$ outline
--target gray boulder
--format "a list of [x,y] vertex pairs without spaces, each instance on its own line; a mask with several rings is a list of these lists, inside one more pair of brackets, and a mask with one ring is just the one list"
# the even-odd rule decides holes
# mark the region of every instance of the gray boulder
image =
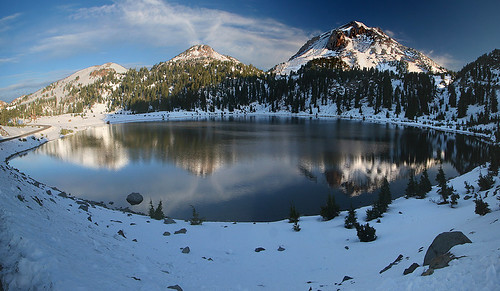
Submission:
[[470,239],[463,234],[462,232],[458,231],[451,232],[444,232],[438,235],[433,241],[429,247],[425,255],[423,265],[429,265],[434,258],[445,254],[454,246],[463,244],[467,243],[471,243]]
[[143,202],[143,197],[140,193],[136,193],[134,192],[130,194],[129,194],[126,199],[129,204],[133,205],[137,205]]
[[169,217],[165,217],[167,218],[164,218],[164,224],[176,224],[176,221],[173,219]]

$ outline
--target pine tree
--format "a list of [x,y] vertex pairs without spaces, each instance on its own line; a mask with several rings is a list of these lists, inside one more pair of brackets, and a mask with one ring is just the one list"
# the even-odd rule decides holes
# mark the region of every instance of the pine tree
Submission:
[[405,191],[405,197],[408,198],[416,196],[417,192],[417,188],[418,186],[414,179],[414,174],[412,173],[410,174],[409,183],[408,181],[407,187]]
[[356,225],[357,235],[361,242],[368,242],[376,240],[376,230],[367,223],[366,225],[360,225],[358,224]]
[[150,203],[149,214],[150,218],[154,218],[155,216],[155,210],[151,199],[150,198]]
[[335,201],[335,197],[331,194],[329,196],[328,194],[327,202],[326,206],[322,206],[320,211],[320,215],[324,218],[323,219],[327,221],[332,219],[339,215],[340,208],[339,207],[336,203]]
[[379,195],[378,202],[380,206],[380,210],[385,213],[389,204],[390,205],[392,201],[392,198],[390,190],[389,183],[386,177],[384,177],[381,189],[380,190]]
[[192,218],[190,220],[190,224],[193,225],[200,225],[202,224],[204,219],[199,217],[199,213],[198,213],[193,205],[191,205],[192,209]]
[[289,223],[294,223],[299,221],[300,217],[300,213],[298,212],[293,204],[291,204],[290,208],[289,219]]
[[346,216],[344,224],[345,228],[350,229],[354,228],[357,223],[357,217],[356,212],[352,205],[352,203],[348,212],[348,215]]
[[453,188],[449,188],[447,185],[447,181],[441,165],[436,176],[436,180],[438,183],[439,188],[438,193],[442,196],[443,200],[443,203],[447,203],[448,202],[447,200],[450,195],[452,191],[450,190]]
[[165,218],[165,216],[162,210],[162,201],[160,200],[158,205],[156,209],[155,211],[154,209],[154,216],[153,218],[157,220],[160,220]]
[[425,168],[420,178],[420,181],[418,185],[418,189],[417,194],[418,198],[422,199],[425,198],[426,195],[432,188],[429,178],[427,170]]

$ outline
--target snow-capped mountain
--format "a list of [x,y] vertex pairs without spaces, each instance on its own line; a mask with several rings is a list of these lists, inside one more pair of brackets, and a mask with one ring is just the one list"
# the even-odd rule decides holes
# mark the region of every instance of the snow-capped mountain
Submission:
[[1,109],[7,106],[7,103],[1,100],[0,101],[0,109]]
[[287,61],[274,67],[272,71],[277,74],[289,74],[290,72],[299,70],[305,64],[312,60],[320,58],[339,58],[347,66],[351,68],[376,68],[380,70],[391,70],[397,72],[420,72],[441,73],[447,70],[439,65],[431,59],[420,52],[402,45],[386,34],[379,28],[375,28],[369,27],[360,22],[354,21],[340,27],[314,37],[308,41],[300,48],[298,52]]
[[207,45],[195,45],[173,58],[166,63],[190,62],[205,63],[215,60],[222,61],[222,62],[227,61],[237,63],[241,62],[230,56],[223,55],[217,52]]
[[30,103],[38,99],[48,99],[55,98],[56,101],[59,102],[68,98],[72,95],[72,91],[77,90],[82,87],[94,83],[111,72],[122,74],[127,72],[127,69],[122,66],[115,63],[106,63],[106,64],[89,67],[76,72],[73,74],[61,80],[55,82],[35,92],[35,93],[19,97],[10,103],[11,106],[16,105],[20,105]]

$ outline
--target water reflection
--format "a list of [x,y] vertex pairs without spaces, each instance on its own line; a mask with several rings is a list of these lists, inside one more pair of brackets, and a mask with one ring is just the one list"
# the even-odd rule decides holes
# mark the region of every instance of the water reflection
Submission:
[[[380,187],[383,178],[388,177],[395,197],[402,194],[401,186],[411,171],[417,174],[427,168],[433,168],[442,160],[447,165],[448,176],[471,169],[487,156],[487,149],[477,141],[465,137],[411,128],[346,121],[297,118],[269,118],[243,117],[235,118],[153,123],[140,123],[106,126],[92,129],[46,144],[27,156],[12,161],[15,166],[41,180],[58,186],[85,198],[100,201],[114,200],[117,206],[126,206],[123,196],[135,190],[146,195],[146,201],[163,199],[167,214],[180,218],[189,218],[191,204],[196,206],[206,218],[216,220],[273,220],[285,217],[291,200],[304,206],[303,214],[316,214],[326,194],[333,191],[344,208],[357,196],[357,205],[370,203],[373,195],[366,196]],[[42,168],[50,167],[50,171],[37,170],[23,160],[35,159],[46,155]],[[147,203],[134,207],[135,210],[146,211]],[[68,169],[68,163],[78,165],[79,171]],[[92,185],[82,183],[82,179],[90,179]],[[79,173],[71,177],[71,170]]]

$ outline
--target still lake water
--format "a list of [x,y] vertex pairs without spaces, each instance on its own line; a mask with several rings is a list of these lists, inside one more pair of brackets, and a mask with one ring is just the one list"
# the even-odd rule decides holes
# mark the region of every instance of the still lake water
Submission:
[[[328,194],[333,194],[343,210],[352,204],[356,207],[373,203],[383,178],[389,178],[393,198],[403,196],[411,170],[418,176],[427,167],[432,184],[441,161],[448,178],[469,170],[483,162],[488,156],[488,148],[476,140],[465,136],[391,125],[384,125],[345,120],[323,120],[304,118],[267,117],[229,117],[197,120],[119,124],[93,128],[46,144],[8,163],[39,181],[85,199],[104,202],[116,208],[123,207],[147,213],[150,198],[155,205],[162,199],[165,214],[174,218],[185,219],[192,217],[190,204],[194,206],[203,218],[213,221],[271,221],[284,219],[292,202],[302,215],[317,215]],[[130,192],[140,192],[145,198],[141,205],[131,206],[124,200]]]

